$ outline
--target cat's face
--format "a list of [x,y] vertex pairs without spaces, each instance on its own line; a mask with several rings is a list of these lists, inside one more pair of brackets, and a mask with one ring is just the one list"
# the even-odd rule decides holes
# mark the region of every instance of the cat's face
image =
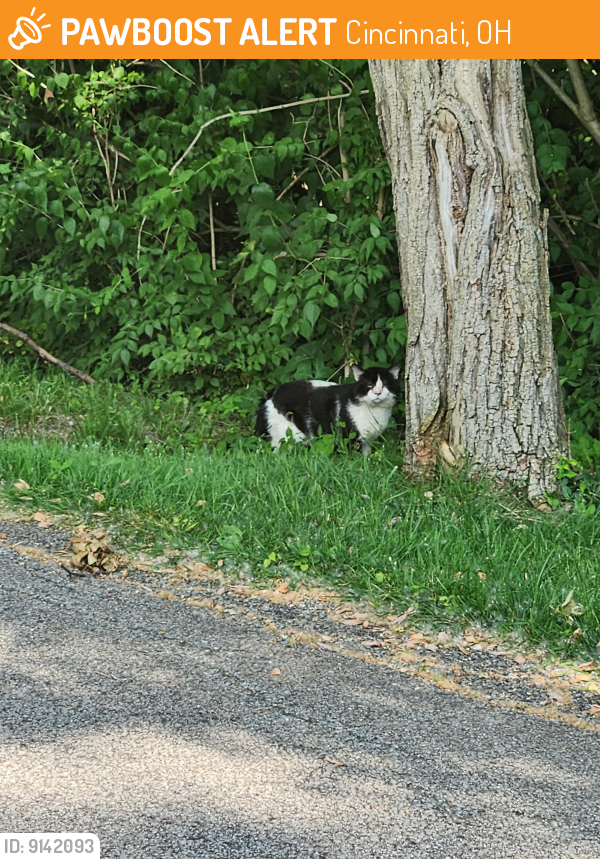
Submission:
[[385,403],[389,406],[391,402],[395,401],[399,392],[398,378],[399,372],[399,364],[388,369],[380,368],[370,368],[363,370],[355,366],[351,367],[357,383],[356,387],[359,398],[371,404]]

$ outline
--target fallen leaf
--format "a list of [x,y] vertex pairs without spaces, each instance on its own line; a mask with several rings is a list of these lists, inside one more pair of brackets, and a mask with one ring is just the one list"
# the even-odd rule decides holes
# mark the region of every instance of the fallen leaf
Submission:
[[414,606],[410,606],[400,617],[398,617],[396,623],[400,624],[406,620],[409,617],[416,612],[416,610]]
[[522,654],[518,654],[514,657],[514,661],[519,665],[523,665],[528,660]]
[[85,528],[81,527],[76,530],[75,536],[71,537],[72,554],[71,563],[75,568],[109,573],[116,572],[122,560],[113,552],[105,538],[105,534],[102,530],[85,531]]
[[130,478],[126,479],[126,480],[119,484],[119,488],[125,487],[126,486],[130,484],[131,480]]
[[560,607],[553,609],[556,613],[568,618],[572,618],[583,614],[585,610],[584,607],[576,602],[573,597],[574,592],[572,589],[563,602]]
[[434,495],[432,491],[427,491],[423,493],[424,497],[430,500],[433,499]]
[[177,599],[176,598],[176,596],[171,592],[163,590],[157,592],[156,596],[162,599],[169,600]]
[[53,520],[46,514],[43,511],[39,511],[32,515],[32,519],[38,523],[38,527],[43,528],[49,528],[53,524]]
[[281,674],[281,672],[279,668],[275,668],[270,672],[270,676],[274,677],[275,676],[280,676]]
[[207,500],[202,499],[198,500],[196,506],[202,506],[206,504],[207,502],[205,501]]
[[589,714],[592,716],[600,716],[600,704],[594,704],[590,709]]
[[105,496],[100,492],[96,492],[88,496],[90,499],[95,501],[100,504],[104,502],[105,500]]
[[214,602],[211,598],[198,599],[192,598],[188,598],[186,602],[191,605],[198,607],[209,608],[214,608]]
[[487,577],[485,573],[481,571],[478,571],[477,575],[482,581],[486,580]]
[[368,640],[370,641],[365,641],[364,640],[363,645],[367,647],[382,647],[383,645],[381,641],[377,640]]
[[349,765],[348,764],[339,760],[327,756],[324,758],[325,762],[329,763],[335,766],[342,767],[346,767]]
[[29,490],[31,487],[24,480],[20,479],[19,479],[13,484],[15,489],[22,490]]
[[592,680],[591,675],[585,673],[581,673],[576,675],[570,680],[573,685],[578,683],[585,682]]
[[224,561],[223,559],[219,559],[217,562],[217,566],[220,567],[222,567],[224,565]]
[[429,643],[424,645],[424,649],[425,649],[432,652],[437,652],[438,650],[438,646],[432,643]]

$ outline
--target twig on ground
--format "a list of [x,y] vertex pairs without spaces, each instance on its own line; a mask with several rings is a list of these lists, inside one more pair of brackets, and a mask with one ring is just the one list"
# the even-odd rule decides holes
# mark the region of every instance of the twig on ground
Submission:
[[18,330],[13,328],[5,323],[0,322],[0,329],[2,329],[26,343],[32,349],[44,360],[59,367],[66,372],[78,378],[88,384],[96,384],[96,380],[79,370],[53,356],[33,341],[29,336]]

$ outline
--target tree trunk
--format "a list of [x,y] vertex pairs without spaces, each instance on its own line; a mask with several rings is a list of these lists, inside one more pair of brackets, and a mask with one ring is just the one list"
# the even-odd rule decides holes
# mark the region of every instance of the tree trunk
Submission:
[[555,463],[564,450],[566,437],[549,310],[550,287],[547,261],[546,212],[542,218],[532,141],[526,108],[519,60],[369,60],[382,136],[391,168],[404,300],[408,332],[406,364],[406,465],[414,473],[428,470],[440,455],[447,461],[467,461],[472,473],[524,484],[532,501],[556,490]]

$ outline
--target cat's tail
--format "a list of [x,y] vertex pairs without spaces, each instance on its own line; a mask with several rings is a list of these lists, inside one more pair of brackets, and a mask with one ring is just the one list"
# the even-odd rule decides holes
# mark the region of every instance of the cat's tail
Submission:
[[261,398],[258,407],[254,435],[258,437],[265,438],[269,438],[269,433],[266,412],[266,403],[269,397],[266,395]]

